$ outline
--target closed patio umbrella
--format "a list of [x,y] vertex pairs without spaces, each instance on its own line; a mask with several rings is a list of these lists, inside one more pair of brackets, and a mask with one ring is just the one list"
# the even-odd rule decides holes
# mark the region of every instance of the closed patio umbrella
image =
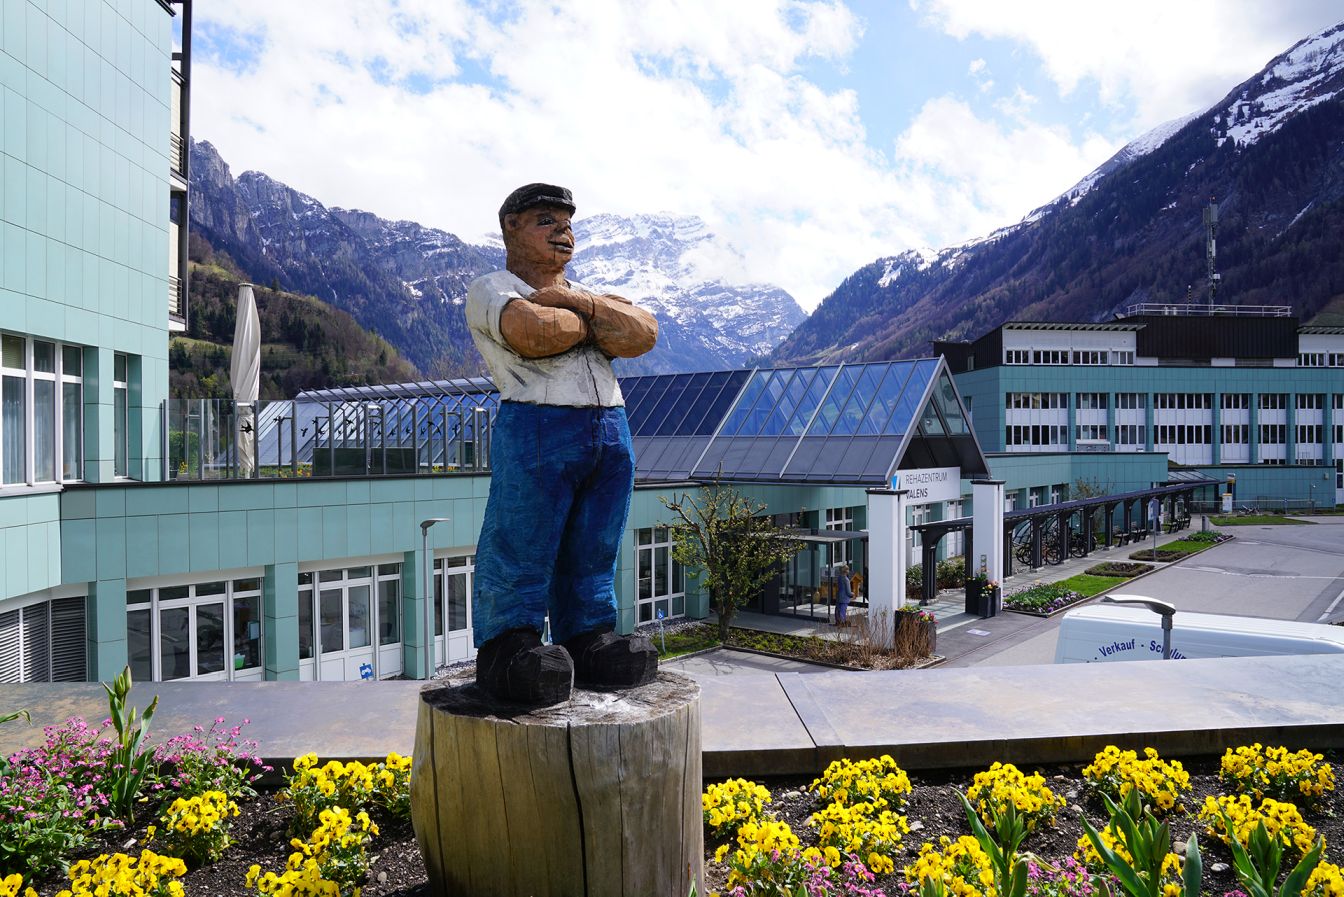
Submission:
[[236,322],[230,373],[238,416],[237,443],[239,476],[251,477],[255,469],[256,421],[256,405],[259,395],[261,335],[259,318],[252,285],[245,283],[239,286],[236,314]]

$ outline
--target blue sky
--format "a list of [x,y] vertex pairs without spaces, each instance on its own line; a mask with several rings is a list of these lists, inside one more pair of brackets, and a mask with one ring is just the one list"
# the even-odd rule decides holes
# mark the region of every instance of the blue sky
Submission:
[[700,216],[723,239],[724,249],[698,259],[699,275],[780,284],[810,310],[850,272],[880,256],[964,242],[1011,223],[1070,187],[1132,138],[1168,120],[1207,108],[1278,53],[1344,16],[1338,0],[1135,0],[1122,5],[1056,0],[588,0],[561,5],[551,0],[216,0],[196,6],[192,133],[215,144],[236,172],[259,169],[327,203],[444,228],[472,242],[485,239],[501,198],[518,184],[541,179],[571,186],[583,214],[661,212]]

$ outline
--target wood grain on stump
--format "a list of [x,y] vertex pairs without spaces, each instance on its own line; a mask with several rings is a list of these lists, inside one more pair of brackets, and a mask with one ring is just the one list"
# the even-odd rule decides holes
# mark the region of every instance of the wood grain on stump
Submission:
[[649,686],[614,692],[576,690],[568,703],[534,710],[510,708],[487,696],[473,684],[463,686],[431,685],[421,691],[411,777],[413,825],[427,869],[430,895],[485,897],[619,897],[686,897],[693,883],[703,895],[702,773],[699,686],[684,676],[662,672]]

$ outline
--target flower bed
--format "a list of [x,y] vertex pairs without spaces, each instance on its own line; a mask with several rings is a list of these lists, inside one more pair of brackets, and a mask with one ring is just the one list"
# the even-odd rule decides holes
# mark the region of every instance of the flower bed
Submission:
[[1054,583],[1046,583],[1033,586],[1005,597],[1003,606],[1009,610],[1041,616],[1049,616],[1125,582],[1130,576],[1117,576],[1095,575],[1090,571]]
[[1142,563],[1132,563],[1113,561],[1107,561],[1085,569],[1086,574],[1096,576],[1131,578],[1150,572],[1154,569],[1153,565]]
[[[765,632],[733,627],[726,643],[719,643],[717,626],[709,623],[679,623],[676,632],[667,633],[667,653],[660,656],[666,659],[716,647],[739,648],[810,662],[860,669],[904,669],[922,665],[928,661],[928,654],[911,653],[898,644],[895,651],[870,644],[861,618],[855,618],[851,627],[841,630],[840,638],[832,639]],[[662,651],[662,642],[655,628],[644,631],[653,639],[655,647]],[[923,611],[924,615],[932,618],[931,612]]]
[[[1329,844],[1344,843],[1344,807],[1335,792],[1332,765],[1320,754],[1258,744],[1228,751],[1224,757],[1186,764],[1108,746],[1088,767],[1020,768],[1005,762],[983,769],[908,774],[889,757],[836,761],[817,779],[772,780],[771,786],[739,779],[705,789],[706,891],[740,897],[886,895],[985,897],[1001,894],[993,834],[1020,832],[1021,841],[1009,850],[1025,862],[1026,897],[1125,897],[1124,888],[1099,862],[1084,826],[1102,826],[1099,841],[1124,856],[1123,827],[1109,827],[1106,800],[1146,800],[1176,841],[1196,837],[1205,858],[1202,893],[1216,895],[1243,886],[1227,841],[1252,842],[1258,824],[1283,844],[1288,858],[1278,877],[1324,841],[1302,897],[1338,897],[1344,885]],[[14,754],[0,765],[0,897],[141,897],[178,897],[228,895],[407,897],[424,892],[427,877],[408,822],[410,758],[392,755],[374,764],[326,762],[307,754],[279,773],[281,788],[263,789],[255,776],[263,771],[249,743],[221,720],[151,750],[144,747],[142,719],[122,704],[108,725],[93,728],[78,719],[50,728],[43,747]],[[1180,860],[1166,843],[1156,844],[1165,872],[1180,872]],[[136,770],[144,770],[137,791],[120,788]],[[120,814],[110,808],[127,797],[134,812]],[[129,746],[128,764],[115,760]]]
[[[1239,845],[1251,842],[1255,824],[1263,820],[1287,851],[1281,870],[1258,870],[1278,882],[1323,838],[1324,846],[1302,892],[1303,897],[1335,897],[1344,886],[1329,845],[1344,839],[1344,830],[1329,764],[1320,754],[1300,753],[1298,778],[1330,784],[1299,807],[1243,797],[1239,780],[1250,763],[1277,770],[1272,753],[1243,750],[1235,756],[1183,762],[1163,759],[1150,749],[1139,752],[1109,746],[1084,768],[1019,769],[1007,763],[984,769],[907,775],[889,756],[861,762],[837,761],[818,780],[783,780],[755,799],[751,816],[736,826],[706,829],[708,893],[741,897],[864,895],[868,897],[995,897],[1005,894],[1004,874],[1021,861],[1026,879],[1025,897],[1141,897],[1125,886],[1162,882],[1151,894],[1180,897],[1185,845],[1194,840],[1203,862],[1195,894],[1257,893],[1242,879],[1256,870],[1237,868],[1222,819],[1214,819],[1209,808],[1226,807]],[[1146,858],[1154,868],[1126,880],[1115,865],[1141,865]],[[1138,820],[1154,819],[1129,829],[1117,812],[1127,806]],[[1105,847],[1109,862],[1094,848],[1088,826]],[[848,783],[842,791],[826,784],[838,780]]]

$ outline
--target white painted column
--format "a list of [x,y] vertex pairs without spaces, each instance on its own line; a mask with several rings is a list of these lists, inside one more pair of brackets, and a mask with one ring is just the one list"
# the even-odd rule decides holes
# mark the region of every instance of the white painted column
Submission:
[[867,493],[868,531],[869,535],[868,554],[869,576],[868,584],[869,618],[871,626],[885,619],[883,641],[887,644],[894,635],[896,609],[905,603],[907,490],[869,489]]
[[[984,569],[989,580],[1002,585],[1003,575],[1004,539],[1004,480],[973,480],[972,485],[973,517],[973,553],[971,574]],[[996,606],[993,612],[998,613],[1000,608]]]

